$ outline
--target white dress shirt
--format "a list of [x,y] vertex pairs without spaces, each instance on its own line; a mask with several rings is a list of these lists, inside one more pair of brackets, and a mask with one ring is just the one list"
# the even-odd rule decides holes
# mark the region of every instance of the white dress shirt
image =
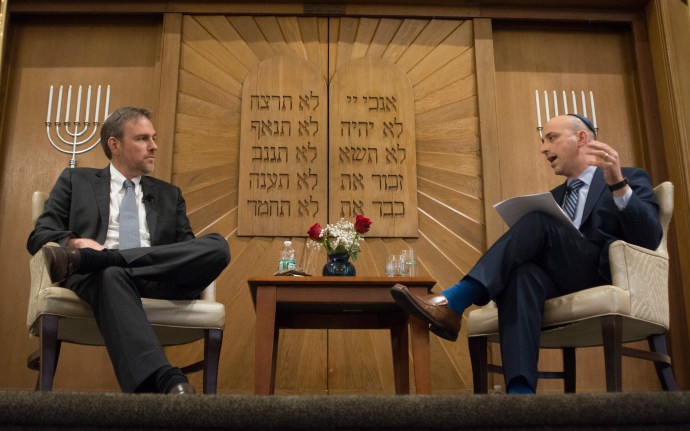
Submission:
[[[119,249],[119,215],[120,205],[125,193],[124,182],[127,178],[121,173],[111,164],[110,167],[110,174],[111,178],[110,185],[110,205],[107,234],[104,246],[110,249]],[[150,247],[150,236],[148,226],[146,220],[146,212],[143,200],[143,191],[140,184],[141,180],[141,175],[131,179],[134,184],[135,197],[137,202],[139,221],[141,247]]]
[[[578,230],[582,223],[584,208],[589,190],[596,168],[595,166],[590,166],[583,171],[577,178],[584,182],[578,191],[578,202],[573,223]],[[616,205],[621,211],[625,209],[632,194],[632,189],[630,187],[622,197],[614,197],[614,201]],[[566,183],[569,184],[572,179],[569,178]]]

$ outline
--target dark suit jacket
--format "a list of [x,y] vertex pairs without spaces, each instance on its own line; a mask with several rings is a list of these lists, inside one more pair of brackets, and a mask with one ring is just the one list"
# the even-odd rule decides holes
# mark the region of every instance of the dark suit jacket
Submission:
[[[622,173],[627,178],[633,193],[627,207],[621,212],[615,204],[612,194],[608,189],[605,182],[602,169],[598,168],[594,174],[585,205],[580,230],[587,239],[601,246],[602,250],[600,258],[600,273],[610,279],[608,251],[610,244],[614,241],[620,239],[632,244],[651,249],[658,247],[662,237],[662,230],[658,215],[658,207],[648,174],[645,170],[637,168],[623,168]],[[565,182],[551,191],[557,202],[561,205],[565,197],[566,187]]]
[[[67,168],[61,173],[46,202],[44,213],[39,218],[27,241],[27,248],[31,254],[35,254],[46,242],[58,242],[69,237],[80,237],[93,239],[102,244],[105,243],[108,225],[110,196],[110,174],[109,166],[103,169],[85,168]],[[179,188],[169,183],[144,175],[141,180],[146,212],[146,218],[151,238],[151,245],[163,245],[193,239],[194,237],[186,212],[186,205]]]

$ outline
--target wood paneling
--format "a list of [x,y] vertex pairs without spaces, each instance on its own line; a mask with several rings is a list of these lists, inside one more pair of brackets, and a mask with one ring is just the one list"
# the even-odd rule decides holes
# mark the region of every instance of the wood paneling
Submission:
[[[658,1],[651,1],[648,7],[647,22],[649,39],[641,41],[648,43],[652,59],[655,89],[659,98],[651,103],[658,103],[660,114],[658,133],[662,134],[665,149],[668,177],[675,185],[675,206],[669,245],[672,259],[671,268],[671,340],[670,348],[674,362],[674,372],[681,388],[690,388],[690,368],[682,365],[690,363],[690,323],[687,316],[690,305],[690,267],[685,263],[690,261],[690,183],[690,82],[687,78],[690,67],[690,6],[681,2]],[[638,25],[646,31],[646,25]]]
[[[532,105],[534,87],[518,80],[537,71],[517,69],[511,77],[506,63],[538,65],[538,75],[552,85],[563,84],[562,70],[548,70],[555,64],[577,70],[566,78],[580,85],[593,81],[597,92],[613,90],[610,102],[597,97],[597,111],[618,128],[602,124],[602,137],[610,143],[622,142],[627,164],[647,163],[642,123],[635,79],[636,67],[629,30],[603,31],[584,26],[568,32],[551,30],[548,37],[510,38],[510,28],[499,29],[495,53],[491,19],[563,22],[631,22],[648,0],[513,1],[434,2],[430,4],[348,2],[343,18],[295,17],[305,12],[303,3],[169,2],[90,2],[28,0],[8,2],[12,20],[4,56],[9,65],[2,112],[0,230],[6,249],[21,250],[30,229],[28,194],[35,189],[48,190],[67,162],[46,146],[43,129],[36,126],[44,120],[47,86],[56,82],[110,82],[114,88],[111,105],[127,104],[151,106],[166,124],[157,124],[164,139],[158,174],[183,188],[196,233],[221,232],[229,241],[234,260],[218,280],[218,298],[225,303],[228,318],[219,381],[220,393],[252,393],[254,313],[246,284],[249,275],[272,274],[283,239],[236,237],[241,93],[244,76],[261,60],[280,54],[295,55],[316,65],[329,83],[339,64],[364,56],[378,57],[402,67],[414,87],[420,236],[414,240],[366,238],[357,265],[358,274],[382,275],[384,256],[412,246],[420,257],[420,272],[438,279],[437,291],[454,284],[503,229],[490,206],[499,198],[529,191],[541,191],[555,183],[538,155]],[[276,389],[282,394],[393,393],[389,343],[385,334],[367,331],[285,331],[280,341]],[[647,16],[662,29],[652,26],[655,69],[661,100],[677,99],[662,114],[670,175],[680,180],[677,189],[687,189],[685,138],[677,138],[687,99],[674,92],[679,80],[667,78],[683,70],[674,54],[685,49],[687,26],[678,24],[677,8],[688,9],[678,1],[673,13],[659,0]],[[25,369],[25,358],[35,347],[35,341],[27,340],[23,324],[28,277],[28,255],[4,252],[0,267],[6,292],[0,310],[0,334],[6,340],[0,362],[0,388],[32,388],[36,374]],[[66,346],[58,372],[57,389],[117,390],[106,350]],[[458,343],[431,338],[434,393],[470,393],[471,373],[463,332]],[[655,378],[636,366],[627,369],[626,389],[655,388]],[[167,349],[175,366],[199,358],[200,345]],[[592,366],[580,390],[603,390],[601,367]],[[106,159],[95,150],[79,159],[80,166],[104,166]],[[534,173],[532,181],[516,180],[517,166],[528,166]],[[578,360],[598,364],[598,352],[579,352]],[[563,38],[570,49],[537,50]],[[304,254],[304,238],[294,238],[298,261]],[[115,14],[72,18],[76,12]],[[142,19],[135,15],[117,16],[124,10],[133,14],[159,13]],[[22,13],[49,13],[40,20]],[[544,384],[542,389],[560,391],[559,385]],[[687,226],[687,210],[676,224]],[[559,360],[545,354],[546,366]],[[524,86],[532,96],[516,94]],[[614,52],[612,62],[603,53]],[[161,26],[162,13],[170,13]]]
[[243,83],[241,116],[239,204],[238,234],[244,236],[260,235],[265,236],[300,236],[305,234],[304,225],[310,226],[323,219],[328,200],[328,133],[328,93],[326,83],[318,67],[294,55],[280,55],[267,58],[250,70]]
[[[240,143],[239,124],[240,90],[248,73],[261,61],[279,55],[294,55],[316,65],[329,81],[340,67],[360,58],[383,59],[401,69],[412,85],[419,189],[419,239],[366,239],[355,265],[360,275],[382,275],[385,256],[405,248],[421,246],[418,253],[422,273],[434,275],[445,288],[456,281],[476,261],[484,245],[476,90],[474,75],[473,31],[471,22],[456,20],[415,20],[356,18],[331,19],[319,18],[220,16],[184,16],[183,21],[177,125],[173,179],[188,194],[188,209],[196,230],[210,231],[209,222],[230,240],[233,261],[219,283],[219,299],[234,308],[228,319],[228,333],[241,334],[241,343],[253,335],[254,315],[246,285],[247,276],[273,273],[283,238],[248,239],[236,237],[238,156]],[[287,331],[280,341],[276,393],[393,393],[390,344],[386,332],[352,331]],[[438,341],[435,345],[436,385],[448,392],[469,391],[469,365],[463,342],[446,349]],[[252,356],[233,353],[223,355],[221,369],[237,371],[221,375],[219,390],[230,392],[251,392],[251,383],[233,374],[253,367]],[[292,238],[297,250],[298,261],[304,256],[304,238]],[[225,350],[234,350],[232,339],[226,334]],[[235,241],[242,241],[242,250],[234,250]]]
[[417,204],[417,193],[415,117],[413,88],[407,75],[395,65],[382,59],[371,57],[355,57],[341,66],[334,76],[329,88],[329,161],[328,165],[329,187],[329,224],[336,224],[341,217],[351,221],[358,215],[363,215],[371,219],[372,224],[368,235],[382,237],[418,237]]

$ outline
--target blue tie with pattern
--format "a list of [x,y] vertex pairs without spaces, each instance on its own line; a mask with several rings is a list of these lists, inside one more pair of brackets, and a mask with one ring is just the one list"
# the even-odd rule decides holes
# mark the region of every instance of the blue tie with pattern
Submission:
[[563,206],[565,211],[571,219],[571,221],[575,219],[579,196],[579,190],[584,184],[583,180],[578,179],[574,179],[568,184],[566,194],[565,200]]
[[122,250],[132,248],[140,247],[140,240],[139,223],[138,208],[136,200],[135,185],[131,180],[124,180],[124,186],[126,190],[120,206],[119,243],[119,249]]

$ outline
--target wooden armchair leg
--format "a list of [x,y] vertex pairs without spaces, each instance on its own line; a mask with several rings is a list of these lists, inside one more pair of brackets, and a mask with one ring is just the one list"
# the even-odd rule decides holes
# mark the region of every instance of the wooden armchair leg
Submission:
[[206,331],[204,343],[204,366],[203,389],[204,394],[216,394],[217,388],[218,371],[220,354],[222,343],[223,330],[218,329],[210,329]]
[[[677,387],[671,366],[672,365],[664,362],[656,361],[654,363],[662,388],[667,391],[677,391]],[[648,337],[648,341],[649,347],[652,352],[668,355],[667,351],[665,334],[659,334],[657,335],[652,335]]]
[[567,347],[562,349],[563,359],[563,368],[564,390],[567,393],[576,393],[576,352],[574,347]]
[[39,375],[37,383],[37,389],[41,391],[52,391],[54,378],[60,351],[61,341],[57,339],[59,317],[52,315],[44,315],[40,317],[40,342]]
[[487,337],[470,337],[468,340],[472,368],[474,392],[476,394],[486,394],[488,391],[488,362]]
[[622,389],[622,316],[604,316],[601,321],[605,360],[606,380],[607,392],[620,392]]

